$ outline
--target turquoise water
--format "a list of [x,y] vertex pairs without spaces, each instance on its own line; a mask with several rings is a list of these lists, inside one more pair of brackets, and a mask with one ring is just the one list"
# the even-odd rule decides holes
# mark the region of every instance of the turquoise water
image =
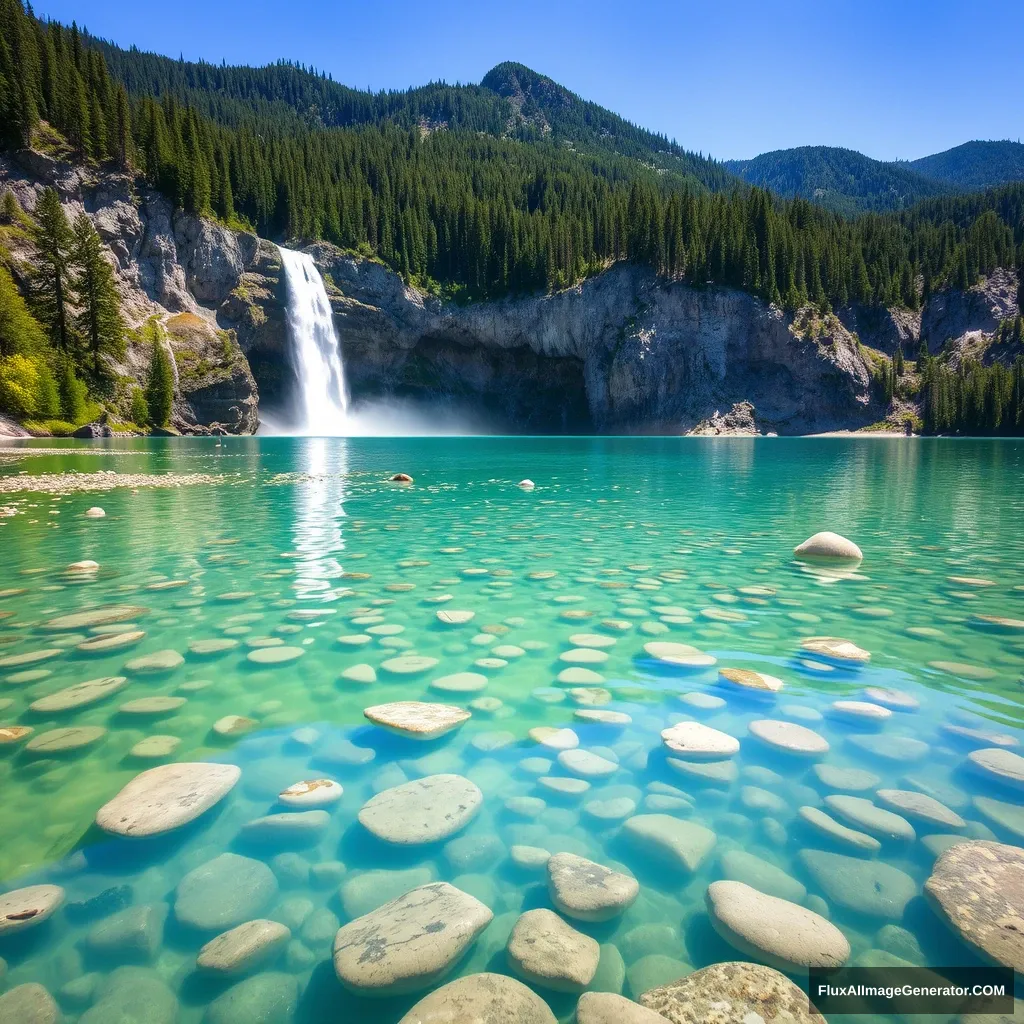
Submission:
[[[928,791],[967,820],[960,835],[1021,841],[974,802],[979,795],[1018,805],[1019,796],[965,770],[966,754],[992,741],[946,731],[957,724],[998,733],[1011,745],[1024,738],[1024,632],[992,630],[976,615],[1024,620],[1024,444],[1014,441],[838,439],[226,439],[110,442],[109,454],[67,452],[0,461],[0,475],[83,472],[222,474],[217,485],[50,495],[30,492],[0,494],[18,513],[0,523],[0,726],[32,726],[32,736],[0,748],[0,880],[2,888],[53,880],[68,892],[64,909],[40,926],[0,941],[9,986],[39,980],[73,1020],[103,991],[106,974],[132,963],[173,994],[159,1020],[198,1022],[227,987],[195,972],[195,953],[211,936],[185,928],[173,914],[174,889],[189,870],[228,850],[269,863],[277,886],[257,914],[289,924],[293,941],[266,970],[281,999],[275,1021],[398,1021],[418,995],[372,1002],[344,994],[330,969],[331,941],[338,925],[425,880],[446,879],[485,902],[496,916],[452,975],[507,968],[503,945],[520,911],[549,904],[544,878],[508,861],[513,844],[575,852],[636,874],[642,895],[619,919],[576,926],[603,943],[597,985],[630,995],[721,959],[743,959],[711,930],[704,891],[745,851],[788,875],[850,940],[853,961],[886,953],[932,965],[974,962],[967,946],[938,923],[919,893],[935,856],[921,837],[958,830],[915,823],[915,841],[885,842],[873,856],[912,877],[917,893],[898,920],[835,904],[799,855],[806,848],[848,852],[801,823],[797,810],[833,794],[805,761],[774,753],[749,736],[749,722],[768,717],[807,724],[830,742],[823,764],[864,769],[877,777],[862,796],[884,787]],[[95,812],[138,772],[162,761],[206,759],[241,765],[242,781],[219,808],[178,834],[145,843],[113,840],[90,826]],[[464,833],[488,839],[468,862],[446,855],[442,844],[397,852],[371,839],[355,817],[375,791],[437,771],[464,774],[484,791],[484,807]],[[716,848],[692,877],[660,869],[587,804],[623,796],[640,813],[673,813],[704,824],[717,835]],[[326,829],[297,848],[254,844],[239,835],[244,823],[281,809],[275,795],[294,782],[323,775],[345,786]],[[740,739],[735,781],[707,785],[668,766],[659,732],[690,716]],[[527,736],[538,725],[565,727],[619,768],[576,799],[560,796],[538,783],[536,758],[556,757]],[[468,723],[437,741],[417,744],[366,723],[362,708],[403,699],[466,705],[483,697]],[[793,561],[793,546],[827,528],[856,540],[866,557],[855,572],[822,572]],[[829,714],[831,701],[861,697],[868,686],[897,687],[921,703],[869,729]],[[101,702],[62,712],[32,711],[28,705],[77,682],[122,674],[128,682]],[[131,622],[57,633],[44,624],[58,615],[114,604],[139,606]],[[131,906],[156,907],[140,941],[103,944],[94,936],[111,914]],[[718,684],[719,668],[752,668],[783,680],[780,694],[759,702]],[[715,666],[685,672],[649,657],[643,646],[653,640],[687,643],[716,658]],[[849,639],[872,656],[857,669],[801,652],[803,639],[823,635]],[[89,746],[55,754],[26,750],[27,740],[67,726],[105,729]],[[586,667],[603,677],[584,688],[557,681],[579,648],[608,654]],[[87,655],[76,647],[100,631],[145,633],[129,648]],[[127,661],[158,651],[175,651],[184,661],[162,674],[125,670]],[[468,670],[486,678],[479,691],[453,694],[430,688],[437,678]],[[258,667],[246,655],[279,642],[304,652],[294,663]],[[391,675],[383,662],[412,653],[437,660],[420,674]],[[909,762],[891,760],[897,741],[866,751],[860,737],[924,741]],[[182,696],[186,702],[150,715],[119,710],[133,700]],[[628,725],[593,724],[573,717],[593,705],[629,715]],[[179,739],[173,753],[153,759],[132,748],[153,735]],[[220,736],[211,727],[228,714],[252,719],[245,735]],[[571,1019],[575,997],[538,989],[560,1019]],[[238,645],[215,656],[193,654],[190,644],[227,637]],[[725,698],[722,708],[703,710],[679,699],[695,691]],[[517,796],[542,797],[529,818],[504,806]],[[472,622],[445,626],[438,609],[471,610]],[[5,666],[4,659],[46,650],[59,652],[33,664]],[[357,682],[341,675],[355,665],[373,668],[376,682]],[[70,562],[99,562],[96,572],[67,572]],[[415,476],[411,487],[386,482],[399,470]],[[102,520],[82,516],[94,504],[106,509]]]

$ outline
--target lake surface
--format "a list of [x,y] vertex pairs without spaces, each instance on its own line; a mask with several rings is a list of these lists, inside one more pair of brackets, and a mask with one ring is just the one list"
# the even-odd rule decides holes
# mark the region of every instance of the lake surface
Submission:
[[[175,890],[184,875],[228,850],[270,865],[275,879],[254,914],[288,923],[293,940],[267,967],[274,1022],[398,1021],[422,993],[374,1002],[342,993],[330,965],[337,926],[424,881],[447,880],[486,903],[495,917],[451,976],[507,967],[503,946],[521,910],[550,906],[544,873],[509,861],[512,845],[572,852],[636,874],[641,897],[614,921],[573,925],[603,943],[595,986],[630,996],[718,960],[744,959],[711,930],[703,898],[709,882],[726,877],[780,888],[837,924],[862,962],[975,963],[970,949],[940,923],[921,895],[943,833],[1020,843],[1024,829],[1020,795],[968,770],[969,751],[1024,739],[1024,633],[980,617],[1024,618],[1024,443],[986,440],[493,438],[357,439],[224,438],[112,441],[106,449],[15,458],[0,449],[0,475],[88,471],[223,474],[217,485],[68,494],[0,493],[19,513],[0,522],[0,726],[32,725],[32,739],[60,727],[100,727],[91,744],[59,752],[0,745],[0,890],[47,881],[66,888],[66,906],[44,924],[0,941],[8,985],[41,981],[73,1020],[111,987],[107,975],[129,963],[174,995],[151,1019],[197,1023],[232,985],[195,972],[197,950],[218,932],[188,928],[174,914]],[[218,808],[179,833],[145,843],[109,838],[91,825],[95,812],[138,772],[161,762],[211,760],[240,765],[242,780]],[[369,836],[355,816],[371,795],[407,780],[448,771],[469,777],[483,790],[483,808],[462,833],[481,842],[393,849]],[[844,791],[866,798],[885,788],[926,792],[966,821],[956,828],[911,818],[915,839],[882,840],[879,852],[850,850],[807,825],[798,811]],[[653,812],[682,817],[713,830],[717,844],[693,874],[670,872],[620,834],[625,817]],[[276,794],[301,779],[333,778],[345,787],[326,827],[305,839],[246,839],[245,823],[281,810]],[[816,849],[895,866],[913,881],[914,895],[899,913],[879,914],[854,870],[842,899],[801,852]],[[473,717],[437,741],[416,743],[366,722],[363,708],[406,699],[468,706]],[[728,771],[695,774],[668,763],[660,730],[694,718],[741,741]],[[578,777],[527,732],[540,725],[569,729],[613,769],[576,795],[542,780]],[[748,724],[766,717],[806,725],[828,741],[829,752],[814,759],[786,756],[757,741]],[[866,557],[854,571],[822,570],[794,561],[793,547],[821,529],[854,539]],[[920,706],[878,720],[837,717],[832,701],[865,698],[865,687],[897,688]],[[76,683],[113,675],[128,681],[104,699],[57,713],[29,706]],[[56,616],[113,605],[139,606],[130,620],[64,631],[45,625]],[[749,668],[783,680],[782,691],[759,700],[718,680],[721,668]],[[860,667],[800,648],[810,636],[844,637],[872,656]],[[645,643],[688,643],[715,660],[685,669],[649,656]],[[87,654],[77,646],[102,634],[145,633],[125,648]],[[156,908],[126,936],[111,933],[111,916],[133,906]],[[124,666],[157,651],[176,651],[182,662],[159,673]],[[570,1020],[576,997],[538,988],[560,1020]],[[253,1020],[251,1006],[220,1003],[210,1022]],[[249,653],[296,647],[296,661],[259,666]],[[211,728],[229,714],[253,720],[224,737]],[[576,714],[597,708],[630,716],[607,724]],[[472,611],[471,622],[444,625],[441,610]],[[162,696],[185,699],[137,709],[130,702]],[[200,653],[212,638],[237,641],[218,653]],[[427,658],[421,671],[401,673],[410,654]],[[95,560],[97,572],[67,572],[70,562]],[[837,779],[814,764],[861,771]],[[412,487],[386,482],[397,471],[413,475]]]

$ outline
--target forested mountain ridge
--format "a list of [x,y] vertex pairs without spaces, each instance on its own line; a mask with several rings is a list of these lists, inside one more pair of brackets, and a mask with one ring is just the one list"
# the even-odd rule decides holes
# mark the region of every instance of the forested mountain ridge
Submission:
[[994,187],[1014,181],[1024,181],[1024,145],[1019,141],[971,141],[949,150],[909,162],[908,166],[926,176],[964,191],[971,191]]
[[848,216],[867,211],[881,212],[902,210],[925,198],[976,191],[1024,181],[1024,146],[1018,142],[971,142],[942,153],[912,161],[886,162],[875,160],[853,150],[820,146],[801,147],[762,154],[750,160],[728,160],[722,165],[748,183],[768,189],[781,196],[801,196]]

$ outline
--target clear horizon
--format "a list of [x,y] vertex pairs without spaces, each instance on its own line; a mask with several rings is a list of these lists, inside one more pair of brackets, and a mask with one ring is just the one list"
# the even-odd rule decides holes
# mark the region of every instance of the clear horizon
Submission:
[[441,0],[428,19],[407,0],[337,10],[324,6],[313,19],[282,21],[280,5],[260,0],[243,5],[232,0],[213,6],[194,0],[180,0],[172,25],[152,7],[123,0],[46,0],[35,8],[37,15],[81,26],[121,46],[214,63],[261,65],[285,58],[330,73],[335,80],[358,89],[404,89],[434,80],[477,84],[491,67],[508,59],[522,63],[633,122],[719,160],[746,159],[774,150],[821,145],[852,149],[879,160],[914,160],[974,140],[1020,140],[1024,123],[1024,53],[1017,43],[1024,35],[1024,5],[1014,8],[992,1],[939,0],[935,3],[835,2],[826,8],[803,0],[769,9],[750,0],[735,0],[712,7],[647,0],[624,19],[620,5],[572,0],[555,6],[527,0],[513,9],[483,10],[462,0]]

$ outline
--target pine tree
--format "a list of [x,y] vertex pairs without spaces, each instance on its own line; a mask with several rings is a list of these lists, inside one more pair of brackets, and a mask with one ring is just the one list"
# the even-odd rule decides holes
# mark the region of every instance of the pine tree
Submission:
[[130,416],[133,423],[138,426],[147,426],[149,422],[149,409],[142,389],[138,387],[133,387],[131,392],[130,407]]
[[153,426],[166,427],[170,421],[173,405],[174,381],[173,371],[159,327],[154,324],[151,335],[152,339],[151,359],[145,395],[148,412],[148,420]]
[[122,357],[125,349],[124,328],[111,266],[104,255],[102,242],[86,214],[81,213],[74,223],[74,258],[77,274],[74,280],[75,297],[79,310],[75,323],[86,350],[91,357],[91,370],[94,381],[101,377],[100,356],[104,354],[117,358]]
[[903,377],[905,366],[902,345],[898,345],[894,354],[893,363],[896,376],[898,378]]
[[0,220],[5,224],[9,225],[17,223],[20,218],[22,211],[17,199],[12,190],[8,188],[3,191],[2,199],[0,199]]
[[56,382],[59,399],[60,412],[63,419],[77,425],[84,419],[87,407],[87,390],[85,384],[77,377],[73,361],[70,355],[63,353],[57,356],[56,373]]
[[47,187],[42,194],[35,209],[36,227],[34,233],[36,259],[39,271],[37,294],[40,315],[49,332],[51,341],[60,353],[70,355],[74,346],[68,318],[68,294],[70,270],[69,266],[73,240],[72,232],[58,195],[52,187]]

